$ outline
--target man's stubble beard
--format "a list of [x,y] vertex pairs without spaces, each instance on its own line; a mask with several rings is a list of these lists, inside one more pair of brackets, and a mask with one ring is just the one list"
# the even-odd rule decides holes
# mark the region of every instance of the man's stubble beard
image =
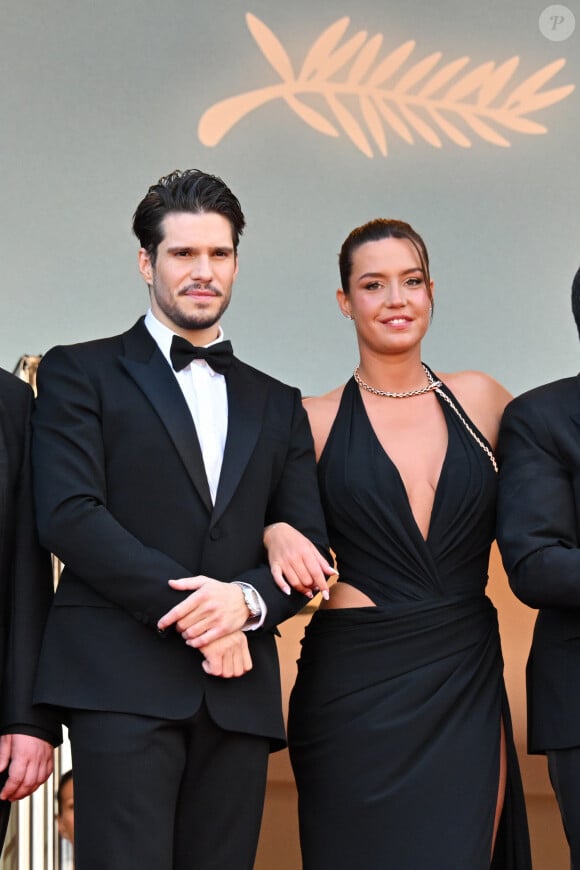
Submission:
[[204,330],[210,328],[218,323],[228,306],[227,301],[216,313],[204,315],[203,311],[197,314],[187,315],[178,310],[164,311],[174,325],[182,329],[191,330]]
[[153,284],[152,293],[159,307],[170,321],[177,327],[188,330],[204,330],[210,328],[219,322],[229,305],[231,297],[226,298],[223,294],[219,294],[218,299],[221,295],[221,303],[217,311],[207,314],[202,311],[188,314],[179,309],[178,304],[173,301],[169,304],[166,300],[160,299],[156,291],[155,283]]

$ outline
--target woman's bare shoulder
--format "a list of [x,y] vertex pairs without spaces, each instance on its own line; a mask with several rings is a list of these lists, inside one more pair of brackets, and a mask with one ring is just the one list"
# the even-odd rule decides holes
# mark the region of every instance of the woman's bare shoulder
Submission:
[[453,373],[437,373],[437,377],[441,379],[455,395],[471,419],[491,443],[495,445],[501,417],[506,406],[512,397],[508,390],[500,383],[488,374],[480,371],[461,371]]
[[308,397],[304,398],[303,403],[309,418],[316,449],[317,459],[323,450],[331,428],[337,413],[341,398],[344,388],[343,384],[328,393],[317,397]]
[[342,384],[326,394],[319,396],[312,396],[304,397],[303,402],[305,408],[321,409],[336,406],[339,404],[345,385]]
[[454,392],[462,403],[464,398],[467,402],[475,400],[494,408],[501,407],[501,411],[512,397],[508,390],[500,383],[488,374],[480,371],[462,371],[453,373],[438,373],[438,377]]

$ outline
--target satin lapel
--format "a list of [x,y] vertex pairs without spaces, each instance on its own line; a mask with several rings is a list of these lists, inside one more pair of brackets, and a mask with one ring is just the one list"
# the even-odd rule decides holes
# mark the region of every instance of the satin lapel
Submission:
[[[575,387],[576,385],[576,408],[580,408],[580,374],[576,378]],[[571,419],[576,425],[580,427],[580,412],[576,411],[576,412],[570,414]]]
[[258,388],[250,370],[235,359],[226,377],[228,401],[228,429],[223,461],[212,522],[217,521],[232,498],[254,449],[263,425],[263,415],[266,398],[265,391]]
[[120,356],[120,362],[147,397],[166,428],[177,450],[193,483],[208,511],[213,509],[201,451],[194,424],[180,389],[165,359],[152,338],[140,321],[125,337],[126,356]]

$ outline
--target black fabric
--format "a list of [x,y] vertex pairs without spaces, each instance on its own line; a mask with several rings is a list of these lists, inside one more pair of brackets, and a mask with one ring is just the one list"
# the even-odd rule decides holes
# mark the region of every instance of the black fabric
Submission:
[[233,350],[230,340],[225,340],[207,347],[201,347],[193,345],[181,336],[174,335],[171,346],[170,354],[172,365],[175,371],[180,371],[194,360],[202,359],[206,361],[215,372],[225,374],[230,367],[233,357]]
[[505,568],[513,591],[525,604],[538,610],[527,668],[528,752],[535,753],[580,746],[580,693],[577,688],[580,671],[580,528],[580,375],[544,385],[519,396],[508,405],[501,423],[498,446],[500,469],[497,535]]
[[546,750],[550,778],[558,803],[567,840],[570,847],[571,859],[571,870],[580,870],[580,746],[568,749]]
[[[241,803],[239,819],[260,817],[264,778],[248,793],[233,763],[228,780],[219,761],[238,745],[259,745],[262,760],[266,748],[281,748],[285,742],[275,631],[278,624],[305,604],[302,594],[284,595],[273,582],[263,547],[264,524],[281,521],[294,525],[325,550],[326,533],[318,492],[312,438],[299,392],[234,359],[225,379],[228,399],[228,431],[217,495],[212,503],[194,422],[170,365],[141,321],[121,336],[48,351],[39,366],[33,452],[38,525],[41,539],[65,564],[48,620],[38,670],[36,699],[59,706],[69,721],[79,809],[91,801],[92,825],[79,824],[77,870],[166,867],[154,859],[180,847],[180,819],[192,820],[191,805],[196,805],[189,849],[195,851],[196,839],[216,832],[228,839],[229,863],[212,863],[204,850],[189,856],[187,867],[246,869],[250,861],[230,856],[256,837],[256,829],[230,820]],[[157,632],[158,619],[187,594],[172,590],[168,579],[198,575],[253,584],[266,603],[267,615],[261,630],[247,633],[253,668],[241,678],[224,679],[204,673],[201,652],[186,646],[177,631]],[[117,713],[119,725],[129,717],[135,735],[148,718],[158,719],[165,735],[204,708],[221,732],[224,754],[213,753],[217,790],[228,791],[228,809],[222,813],[214,791],[204,806],[211,766],[205,780],[185,775],[199,744],[193,740],[180,762],[169,749],[138,752],[142,745],[123,729],[124,748],[111,752],[101,773],[101,755],[93,758],[79,720]],[[121,770],[136,778],[119,783],[115,804],[128,835],[117,839],[118,819],[102,808],[116,791]],[[127,845],[130,835],[140,838],[137,853]]]
[[75,865],[86,870],[253,870],[264,797],[269,745],[266,738],[223,731],[211,719],[203,703],[196,715],[186,720],[170,722],[162,719],[106,712],[72,711],[70,720],[75,786]]
[[[53,584],[49,553],[40,548],[35,528],[30,471],[30,418],[33,402],[31,387],[0,369],[0,734],[15,733],[37,737],[57,745],[61,739],[61,730],[55,712],[47,708],[35,707],[32,702],[33,685],[46,616],[53,596]],[[3,846],[11,805],[0,800],[0,854]],[[0,791],[6,780],[7,770],[0,777]]]
[[[228,397],[228,433],[215,505],[211,499],[193,419],[169,365],[141,321],[122,336],[49,350],[39,366],[33,449],[38,524],[41,538],[65,565],[47,622],[36,682],[36,701],[68,708],[114,711],[178,719],[194,714],[204,695],[214,720],[225,729],[270,737],[273,749],[285,744],[275,632],[277,625],[304,605],[303,595],[285,596],[274,583],[264,558],[263,531],[265,522],[287,521],[323,547],[326,535],[318,493],[312,438],[298,392],[235,359],[226,377]],[[241,678],[228,680],[206,676],[201,666],[202,654],[186,646],[172,628],[161,638],[156,627],[160,617],[189,593],[178,593],[167,584],[170,578],[200,575],[252,583],[267,604],[267,616],[263,627],[247,636],[254,668]]]
[[319,464],[319,477],[332,548],[337,556],[340,578],[367,594],[377,606],[317,611],[307,629],[290,706],[289,734],[291,757],[298,784],[304,870],[346,870],[359,865],[368,870],[419,870],[483,870],[490,867],[493,826],[498,792],[500,731],[503,718],[508,752],[508,777],[503,820],[492,867],[525,870],[531,866],[525,807],[503,683],[501,654],[495,609],[485,595],[489,549],[493,537],[496,476],[489,458],[444,401],[440,401],[448,426],[448,447],[435,497],[427,541],[423,538],[412,514],[402,479],[373,432],[358,389],[351,379],[344,390],[341,405]]
[[56,745],[61,741],[61,732],[56,713],[46,708],[35,707],[32,701],[33,687],[45,622],[53,596],[53,579],[49,552],[40,548],[36,529],[32,491],[30,453],[30,419],[34,402],[32,388],[0,368],[0,733],[19,733],[38,737]]

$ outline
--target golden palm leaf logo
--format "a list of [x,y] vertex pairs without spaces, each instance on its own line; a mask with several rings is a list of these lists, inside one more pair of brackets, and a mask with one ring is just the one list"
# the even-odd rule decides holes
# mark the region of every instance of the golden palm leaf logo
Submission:
[[[442,134],[458,146],[468,148],[474,135],[496,146],[509,147],[506,131],[528,134],[544,134],[548,129],[530,117],[533,113],[564,99],[575,89],[573,84],[541,90],[565,66],[565,59],[556,59],[513,87],[513,79],[519,64],[519,57],[515,56],[499,64],[489,61],[468,69],[471,59],[465,56],[441,64],[442,52],[434,52],[412,64],[407,64],[417,44],[413,41],[406,42],[378,59],[384,36],[376,34],[369,38],[366,30],[344,39],[350,23],[349,17],[341,18],[323,31],[309,50],[297,76],[290,58],[277,36],[257,17],[248,12],[246,19],[249,30],[260,49],[281,80],[276,84],[226,99],[211,106],[199,120],[198,137],[205,146],[215,146],[247,114],[274,99],[282,99],[307,125],[326,135],[338,138],[341,130],[364,155],[373,157],[373,144],[386,157],[388,150],[385,126],[410,145],[418,137],[434,147],[442,147]],[[309,98],[321,101],[327,115],[306,102]],[[358,118],[352,107],[358,106]]]

